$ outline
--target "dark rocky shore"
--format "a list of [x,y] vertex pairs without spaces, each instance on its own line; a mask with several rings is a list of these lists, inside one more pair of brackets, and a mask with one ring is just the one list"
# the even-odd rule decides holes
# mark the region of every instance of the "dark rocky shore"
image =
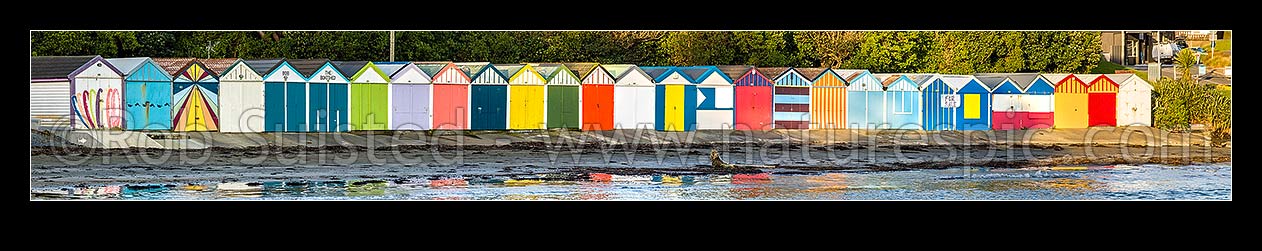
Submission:
[[[1155,163],[1176,165],[1231,162],[1231,148],[1209,142],[1203,135],[1167,132],[1149,128],[1096,128],[1078,129],[954,132],[834,130],[745,132],[741,131],[664,132],[637,130],[593,132],[563,131],[498,132],[398,132],[307,134],[285,133],[239,134],[210,133],[180,134],[150,134],[123,132],[119,135],[97,137],[97,145],[89,140],[72,140],[83,134],[32,131],[32,187],[148,183],[188,183],[278,180],[411,179],[446,177],[520,177],[580,179],[587,173],[636,174],[797,173],[845,170],[885,171],[966,166],[1013,168],[1047,166],[1082,166]],[[716,149],[728,163],[772,165],[761,169],[718,169],[709,167],[709,150]],[[152,140],[138,144],[113,142],[116,148],[105,148],[101,138]]]

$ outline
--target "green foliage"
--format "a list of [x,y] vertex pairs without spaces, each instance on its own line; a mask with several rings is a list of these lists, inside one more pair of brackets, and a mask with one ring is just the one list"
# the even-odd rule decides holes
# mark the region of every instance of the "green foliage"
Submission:
[[1054,73],[1084,73],[1096,67],[1100,60],[1102,50],[1099,44],[1100,34],[1096,32],[1059,32],[1043,31],[1041,32],[1023,32],[1023,56],[1025,64],[1024,68],[1031,71]]
[[1174,59],[1175,63],[1174,65],[1180,79],[1187,80],[1191,80],[1193,70],[1196,66],[1196,57],[1193,51],[1189,49],[1184,49],[1177,52]]
[[1177,130],[1188,129],[1193,119],[1195,106],[1195,97],[1199,97],[1204,88],[1198,88],[1194,82],[1182,80],[1173,80],[1169,78],[1163,78],[1156,83],[1154,93],[1155,97],[1153,105],[1153,122],[1155,127],[1171,130]]
[[1164,129],[1173,130],[1181,130],[1188,129],[1191,124],[1199,123],[1207,125],[1212,136],[1216,139],[1230,138],[1229,131],[1231,127],[1231,91],[1215,89],[1213,85],[1197,83],[1195,80],[1182,78],[1178,79],[1163,78],[1156,83],[1153,117],[1154,126]]
[[1101,61],[1097,66],[1089,71],[1089,73],[1096,74],[1114,74],[1118,70],[1133,70],[1130,68],[1117,64],[1107,61]]
[[847,63],[842,63],[848,68],[868,69],[874,72],[924,72],[930,70],[928,66],[931,61],[930,53],[934,42],[933,32],[903,32],[866,32],[856,51]]
[[[628,63],[644,65],[703,65],[748,64],[767,66],[862,68],[878,72],[933,72],[966,74],[980,72],[1060,72],[1085,73],[1096,67],[1100,58],[1099,33],[1050,31],[1026,32],[958,31],[941,32],[925,31],[744,31],[736,32],[690,31],[396,31],[395,53],[397,61],[486,61],[498,63],[545,62],[579,62]],[[155,57],[328,58],[334,60],[388,60],[389,51],[388,31],[319,32],[315,31],[224,31],[156,32],[104,31],[72,32],[32,32],[32,55],[101,55],[107,57]]]
[[851,31],[812,31],[808,32],[796,32],[792,35],[800,50],[803,61],[810,66],[816,66],[830,68],[838,68],[842,67],[844,63],[849,62],[854,52],[858,50],[860,43],[864,41],[864,33]]
[[706,64],[723,65],[736,63],[735,53],[731,53],[736,46],[731,32],[691,31],[669,32],[662,43],[662,51],[668,56],[667,64],[674,65],[701,65]]
[[797,46],[793,39],[791,32],[754,32],[744,31],[744,32],[732,32],[732,40],[735,44],[737,51],[734,56],[738,64],[757,65],[793,66],[798,67],[802,66]]

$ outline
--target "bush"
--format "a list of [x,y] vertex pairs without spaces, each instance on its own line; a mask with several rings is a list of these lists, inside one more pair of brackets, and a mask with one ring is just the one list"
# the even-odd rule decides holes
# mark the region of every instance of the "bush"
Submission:
[[1217,141],[1230,139],[1231,117],[1231,91],[1217,89],[1211,84],[1202,84],[1190,79],[1178,79],[1162,78],[1156,85],[1153,110],[1154,126],[1162,129],[1173,130],[1185,130],[1195,123],[1205,124],[1210,131],[1211,136]]

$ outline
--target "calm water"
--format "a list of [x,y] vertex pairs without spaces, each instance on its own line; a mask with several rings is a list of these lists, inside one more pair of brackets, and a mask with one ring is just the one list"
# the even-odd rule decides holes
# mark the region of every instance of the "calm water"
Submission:
[[1136,166],[1003,169],[967,168],[881,172],[837,172],[810,174],[775,175],[629,176],[606,176],[599,181],[547,181],[518,178],[467,179],[445,177],[439,180],[397,181],[364,180],[336,181],[268,181],[231,183],[123,185],[97,187],[33,188],[33,199],[176,200],[1081,200],[1232,200],[1232,169],[1230,164],[1200,166],[1170,166],[1152,165]]

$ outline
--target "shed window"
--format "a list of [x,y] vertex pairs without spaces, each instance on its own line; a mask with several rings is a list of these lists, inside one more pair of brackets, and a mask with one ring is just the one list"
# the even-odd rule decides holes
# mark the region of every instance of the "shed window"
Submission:
[[916,107],[914,103],[915,100],[912,92],[901,92],[896,92],[893,96],[892,104],[894,104],[894,114],[912,114],[912,109]]

